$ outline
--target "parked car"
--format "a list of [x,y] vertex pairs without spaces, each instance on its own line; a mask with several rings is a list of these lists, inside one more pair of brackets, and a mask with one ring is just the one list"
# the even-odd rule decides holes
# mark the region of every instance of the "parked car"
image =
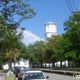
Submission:
[[25,74],[24,78],[21,80],[46,80],[50,77],[49,76],[45,76],[45,74],[41,71],[27,71]]
[[18,72],[18,80],[23,80],[24,77],[26,72],[30,70],[31,69],[20,69]]
[[20,73],[20,70],[25,69],[27,68],[25,67],[14,67],[14,73],[17,78],[18,76],[19,71]]

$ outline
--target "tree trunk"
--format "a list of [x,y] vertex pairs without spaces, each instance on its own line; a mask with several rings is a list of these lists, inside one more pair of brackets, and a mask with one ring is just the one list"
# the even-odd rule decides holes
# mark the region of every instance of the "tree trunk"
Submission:
[[8,58],[8,62],[9,70],[13,71],[12,70],[12,58]]
[[61,60],[60,66],[62,69],[62,62]]

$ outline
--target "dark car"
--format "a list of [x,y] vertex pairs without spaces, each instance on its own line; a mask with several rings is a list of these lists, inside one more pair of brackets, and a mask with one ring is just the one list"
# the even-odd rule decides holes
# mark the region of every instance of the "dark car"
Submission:
[[18,73],[18,80],[22,80],[24,77],[26,72],[31,70],[29,69],[20,69]]
[[19,73],[21,69],[26,69],[26,67],[14,67],[14,73],[16,77],[18,77],[18,73]]

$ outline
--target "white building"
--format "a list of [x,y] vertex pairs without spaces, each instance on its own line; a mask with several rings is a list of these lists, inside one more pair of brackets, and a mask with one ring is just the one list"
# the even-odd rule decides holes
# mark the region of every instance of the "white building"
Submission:
[[[29,68],[29,60],[26,60],[22,58],[21,57],[19,61],[15,63],[15,66],[22,67],[23,67]],[[2,65],[2,68],[5,70],[9,69],[8,63],[6,63]],[[12,69],[14,67],[14,63],[12,63]]]
[[45,67],[52,67],[53,64],[51,63],[43,63],[42,66]]
[[[16,61],[15,66],[17,66],[29,68],[29,60],[28,60],[21,58],[20,59],[17,63]],[[14,64],[12,65],[13,67],[14,65]]]
[[68,67],[68,60],[64,60],[66,61],[62,61],[62,63],[60,61],[56,62],[55,63],[55,67],[61,67],[61,64],[63,68],[64,67]]
[[45,26],[45,35],[44,33],[45,42],[47,42],[47,38],[49,38],[53,35],[58,35],[57,30],[56,24],[50,21],[51,22],[46,23]]

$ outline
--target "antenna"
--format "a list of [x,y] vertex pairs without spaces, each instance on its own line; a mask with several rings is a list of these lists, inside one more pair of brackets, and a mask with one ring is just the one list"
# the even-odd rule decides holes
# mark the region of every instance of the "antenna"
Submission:
[[51,23],[52,21],[52,17],[50,21]]

